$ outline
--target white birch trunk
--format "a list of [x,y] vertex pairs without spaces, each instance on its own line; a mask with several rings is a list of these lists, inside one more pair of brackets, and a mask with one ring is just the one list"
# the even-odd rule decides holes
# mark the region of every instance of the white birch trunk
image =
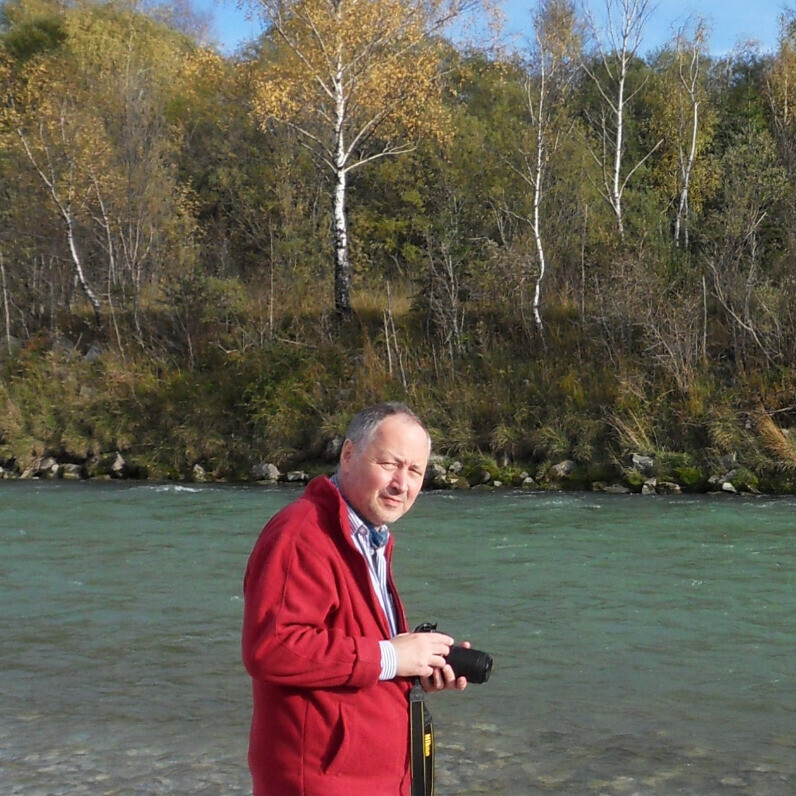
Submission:
[[346,208],[347,174],[347,164],[348,154],[346,150],[344,135],[344,127],[347,109],[343,86],[343,65],[338,57],[338,67],[334,84],[335,116],[335,147],[333,155],[334,178],[333,201],[333,228],[335,268],[334,273],[334,294],[335,310],[338,316],[345,318],[351,315],[350,293],[351,289],[351,273],[348,248]]

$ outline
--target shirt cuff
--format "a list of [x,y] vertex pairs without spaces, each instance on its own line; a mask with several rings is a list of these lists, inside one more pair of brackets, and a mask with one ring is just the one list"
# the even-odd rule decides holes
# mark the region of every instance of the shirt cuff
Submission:
[[379,680],[390,680],[396,677],[397,671],[397,655],[394,647],[389,640],[381,640],[379,644],[381,655],[381,672]]

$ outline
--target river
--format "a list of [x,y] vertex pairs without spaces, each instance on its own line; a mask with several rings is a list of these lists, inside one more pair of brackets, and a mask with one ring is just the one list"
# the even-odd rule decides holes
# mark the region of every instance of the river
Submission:
[[[492,654],[495,666],[489,683],[431,697],[437,738],[437,796],[556,794],[754,794],[758,796],[796,794],[796,499],[725,496],[653,497],[547,493],[436,493],[422,494],[411,513],[394,527],[397,542],[394,569],[411,624],[426,620]],[[0,793],[48,796],[66,794],[223,796],[251,793],[246,761],[250,685],[239,661],[242,573],[260,527],[273,512],[297,495],[296,489],[127,483],[0,482]]]

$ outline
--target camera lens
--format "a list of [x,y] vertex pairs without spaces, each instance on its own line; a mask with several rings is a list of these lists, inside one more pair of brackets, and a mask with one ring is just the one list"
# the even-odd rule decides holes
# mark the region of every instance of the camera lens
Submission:
[[454,645],[450,649],[446,662],[451,665],[456,677],[463,676],[467,678],[468,682],[479,684],[486,682],[490,676],[493,662],[491,656],[485,652]]

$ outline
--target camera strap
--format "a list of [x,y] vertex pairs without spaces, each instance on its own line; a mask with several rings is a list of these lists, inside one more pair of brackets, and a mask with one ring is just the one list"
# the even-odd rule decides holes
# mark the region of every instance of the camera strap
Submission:
[[425,694],[418,678],[409,692],[410,714],[411,787],[411,796],[432,796],[434,789],[434,769],[433,728],[432,717],[425,704]]

